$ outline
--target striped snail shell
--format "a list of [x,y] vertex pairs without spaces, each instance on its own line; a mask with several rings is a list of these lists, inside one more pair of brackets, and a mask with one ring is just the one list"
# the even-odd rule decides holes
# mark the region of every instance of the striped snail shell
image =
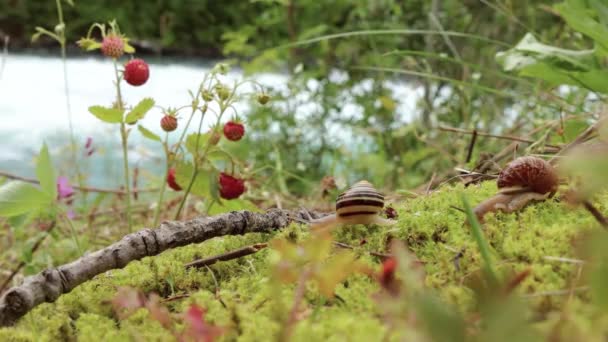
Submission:
[[337,225],[344,224],[393,224],[397,221],[388,220],[379,216],[383,209],[384,205],[384,195],[374,188],[370,182],[363,180],[354,184],[336,198],[336,213],[316,220],[311,221],[311,228],[316,229],[331,228]]
[[378,192],[369,181],[362,180],[356,183],[338,196],[336,202],[336,212],[337,216],[345,218],[346,217],[371,215],[375,215],[379,214],[384,206],[384,195]]

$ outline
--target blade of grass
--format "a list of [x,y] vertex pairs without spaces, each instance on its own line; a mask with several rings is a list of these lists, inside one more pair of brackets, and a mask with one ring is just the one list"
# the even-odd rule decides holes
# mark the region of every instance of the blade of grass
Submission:
[[278,46],[277,48],[284,48],[311,44],[327,40],[360,36],[383,35],[440,35],[458,37],[473,39],[506,47],[511,47],[511,44],[478,35],[460,32],[450,31],[429,30],[417,29],[382,29],[380,30],[365,30],[344,32],[333,34],[325,35]]
[[472,233],[475,239],[481,254],[484,263],[483,268],[485,272],[487,277],[492,283],[496,284],[498,280],[497,276],[493,268],[492,263],[489,245],[485,239],[479,223],[476,217],[473,212],[469,202],[464,193],[462,196],[462,200],[464,208],[467,218],[467,220],[471,228]]

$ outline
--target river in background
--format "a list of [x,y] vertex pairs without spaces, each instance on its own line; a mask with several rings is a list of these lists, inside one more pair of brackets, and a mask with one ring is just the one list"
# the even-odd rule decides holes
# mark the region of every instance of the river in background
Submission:
[[[0,77],[0,170],[28,177],[34,177],[35,158],[43,141],[48,144],[54,161],[62,174],[74,175],[72,171],[64,169],[68,159],[69,129],[64,83],[63,64],[60,58],[9,54],[5,60],[5,66]],[[77,143],[83,147],[88,137],[92,138],[92,146],[95,150],[91,156],[79,155],[82,171],[89,175],[88,184],[96,186],[116,187],[122,184],[120,137],[117,126],[101,122],[88,112],[88,107],[94,105],[110,106],[115,97],[113,64],[109,59],[89,58],[70,58],[67,62],[70,100],[73,126]],[[206,60],[147,59],[151,71],[150,78],[145,85],[138,87],[122,85],[124,101],[133,105],[146,96],[154,98],[158,106],[173,107],[188,104],[191,100],[188,90],[195,91],[206,73],[213,67],[214,62]],[[135,130],[129,138],[131,166],[137,165],[144,171],[141,176],[160,175],[163,162],[160,144],[143,139]],[[400,120],[409,121],[415,111],[416,103],[421,95],[421,89],[403,84],[393,84],[394,95],[399,102],[398,112],[402,114]],[[265,86],[286,90],[287,76],[278,74],[255,75],[255,80]],[[154,107],[140,123],[160,135],[159,121],[162,116],[160,108]],[[344,116],[358,116],[361,109],[346,102],[342,110]],[[242,72],[233,69],[225,78],[229,85],[234,80],[242,80]],[[312,103],[307,106],[300,106],[298,116],[317,109],[317,105]],[[331,80],[339,83],[345,81],[345,74],[336,71]],[[247,101],[241,101],[237,107],[239,114],[247,112]],[[359,85],[360,91],[365,91],[371,86],[371,82],[364,82]],[[208,127],[216,120],[211,116],[206,116],[204,126]],[[317,85],[312,80],[308,87],[312,91]],[[182,125],[187,115],[185,110],[182,121]],[[340,127],[334,127],[336,132],[340,132]]]

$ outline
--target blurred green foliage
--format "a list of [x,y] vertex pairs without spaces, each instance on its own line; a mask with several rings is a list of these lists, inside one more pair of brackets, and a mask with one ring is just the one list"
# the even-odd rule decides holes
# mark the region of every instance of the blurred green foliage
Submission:
[[[287,76],[285,83],[269,90],[273,100],[269,106],[256,106],[246,115],[250,140],[257,148],[248,152],[258,167],[267,168],[260,174],[276,182],[276,190],[298,194],[308,193],[324,175],[336,176],[347,184],[364,177],[386,189],[410,188],[425,183],[433,173],[444,174],[456,164],[473,168],[482,152],[496,153],[510,142],[479,138],[469,162],[466,161],[469,138],[437,130],[440,125],[498,133],[505,130],[530,139],[564,143],[566,138],[551,125],[542,126],[570,114],[577,115],[590,109],[585,100],[589,92],[603,90],[600,69],[606,62],[594,54],[592,38],[604,39],[596,31],[604,27],[606,20],[601,1],[569,1],[559,6],[543,0],[478,1],[386,0],[368,2],[355,0],[321,1],[309,0],[191,1],[161,1],[147,2],[105,0],[93,2],[76,2],[74,6],[64,5],[67,37],[72,43],[83,36],[90,22],[116,19],[125,33],[136,41],[147,41],[166,51],[236,58],[247,73],[278,72]],[[55,1],[35,1],[11,0],[0,5],[0,31],[24,40],[39,26],[52,27],[56,14]],[[542,153],[543,144],[522,147],[520,151]],[[579,85],[564,93],[555,88],[562,84]],[[408,86],[411,91],[405,95],[395,86]],[[579,119],[583,129],[590,122],[584,117]],[[586,77],[593,83],[589,91]],[[548,72],[561,68],[567,72]]]

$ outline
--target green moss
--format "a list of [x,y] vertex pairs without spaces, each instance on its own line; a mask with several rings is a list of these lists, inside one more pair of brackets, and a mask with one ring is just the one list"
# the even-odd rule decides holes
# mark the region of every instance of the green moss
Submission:
[[[293,303],[294,286],[277,284],[270,276],[271,251],[265,249],[251,256],[231,261],[218,263],[207,268],[186,270],[182,265],[197,258],[215,255],[250,244],[267,241],[278,236],[298,241],[308,236],[305,226],[293,225],[276,234],[256,234],[216,238],[209,241],[168,251],[159,256],[131,263],[124,269],[107,272],[80,286],[54,303],[40,305],[20,321],[15,327],[0,329],[0,341],[97,340],[129,341],[134,340],[166,341],[174,339],[173,335],[150,317],[147,309],[141,309],[127,319],[117,320],[109,303],[120,286],[135,286],[146,293],[155,292],[164,298],[186,294],[185,298],[166,302],[167,308],[177,317],[194,303],[206,308],[206,321],[226,328],[225,340],[252,341],[270,340],[278,333]],[[539,295],[545,292],[567,289],[578,268],[577,264],[552,260],[545,257],[575,257],[573,243],[579,234],[599,228],[593,218],[583,209],[570,207],[554,199],[528,206],[516,214],[488,214],[483,232],[491,246],[495,267],[502,271],[518,272],[530,268],[531,273],[516,290],[519,295],[532,295],[524,299],[536,330],[546,335],[554,334],[557,325],[568,339],[585,340],[599,338],[608,331],[608,318],[589,303],[588,293],[582,290],[571,297]],[[425,285],[434,289],[443,300],[456,306],[464,314],[476,307],[473,291],[466,286],[480,268],[480,255],[463,213],[454,207],[462,207],[461,198],[462,193],[475,204],[495,193],[496,187],[491,181],[478,186],[446,186],[430,195],[394,204],[399,214],[399,224],[390,228],[354,226],[344,227],[335,232],[335,239],[355,247],[355,252],[368,264],[378,269],[381,259],[370,255],[368,251],[385,252],[390,239],[402,240],[424,265]],[[388,327],[384,324],[373,296],[379,291],[377,282],[369,277],[357,275],[336,286],[336,299],[325,299],[311,286],[304,299],[305,316],[294,328],[293,340],[366,341],[390,338]],[[608,194],[598,199],[598,206],[603,209],[608,201]],[[464,253],[455,267],[454,257],[461,248]]]

